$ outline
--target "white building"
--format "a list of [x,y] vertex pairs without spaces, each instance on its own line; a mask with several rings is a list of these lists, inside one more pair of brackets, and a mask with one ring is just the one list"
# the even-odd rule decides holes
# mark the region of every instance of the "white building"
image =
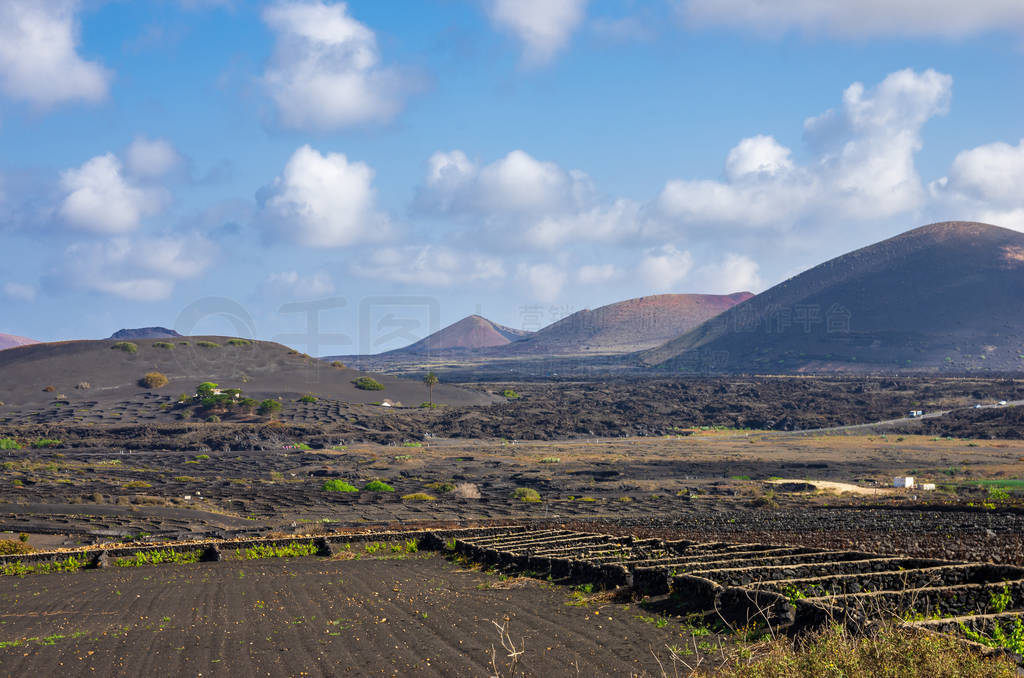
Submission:
[[894,478],[893,486],[896,488],[902,488],[911,489],[915,487],[915,481],[914,477],[907,476],[905,477],[898,477]]

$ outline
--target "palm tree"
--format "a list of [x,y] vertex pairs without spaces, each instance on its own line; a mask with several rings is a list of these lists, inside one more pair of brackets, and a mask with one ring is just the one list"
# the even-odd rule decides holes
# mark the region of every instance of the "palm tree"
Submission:
[[440,381],[436,374],[431,371],[427,373],[423,380],[424,384],[428,387],[428,401],[431,407],[433,406],[432,397],[432,388]]

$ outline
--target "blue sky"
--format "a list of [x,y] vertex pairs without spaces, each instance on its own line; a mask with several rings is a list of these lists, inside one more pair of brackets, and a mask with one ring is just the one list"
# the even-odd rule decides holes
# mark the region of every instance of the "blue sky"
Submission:
[[[931,221],[973,218],[1024,231],[1024,5],[1014,0],[888,0],[807,4],[802,0],[458,0],[314,2],[0,0],[0,331],[45,340],[103,337],[124,326],[165,325],[196,333],[243,333],[325,353],[374,352],[400,345],[475,311],[503,324],[534,329],[575,310],[651,293],[760,291],[830,257]],[[319,339],[310,346],[308,316],[285,304],[320,302]]]

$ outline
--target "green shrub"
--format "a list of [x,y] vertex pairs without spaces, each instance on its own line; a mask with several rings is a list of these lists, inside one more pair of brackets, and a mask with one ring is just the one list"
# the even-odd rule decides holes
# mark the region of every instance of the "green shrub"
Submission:
[[330,363],[330,367],[338,369],[343,369],[346,367],[344,363],[340,361],[335,360]]
[[339,479],[330,479],[323,483],[321,490],[328,492],[355,493],[359,491],[357,488],[349,483]]
[[137,344],[130,342],[122,341],[116,343],[111,346],[111,349],[116,350],[120,350],[128,353],[133,354],[137,353],[138,349]]
[[427,487],[440,493],[447,493],[452,492],[455,488],[455,484],[448,482],[433,482],[428,484],[427,483]]
[[384,389],[384,387],[381,383],[374,379],[369,377],[360,377],[352,382],[358,389],[370,391],[380,391]]
[[560,463],[560,457],[546,457],[539,460],[539,463],[552,464],[556,463]]
[[21,449],[21,445],[15,440],[11,438],[0,438],[0,450],[17,450]]
[[249,340],[240,338],[232,338],[227,341],[227,345],[234,346],[250,346],[253,342]]
[[63,443],[61,440],[57,439],[40,438],[31,444],[35,448],[52,448],[61,446]]
[[421,408],[427,408],[432,409],[440,407],[440,404],[432,402],[423,402],[418,406]]
[[283,407],[280,402],[272,399],[266,399],[261,401],[258,408],[258,413],[262,415],[272,415],[281,411]]
[[513,400],[521,398],[521,394],[511,389],[504,390],[502,395],[508,399]]
[[315,395],[307,394],[300,397],[298,401],[304,403],[314,403],[318,401],[318,399]]
[[151,347],[166,350],[174,350],[175,347],[173,343],[165,342],[154,342]]
[[33,548],[25,542],[12,540],[0,540],[0,556],[26,554],[33,552]]
[[413,493],[402,496],[402,500],[419,501],[433,501],[437,498],[427,493],[420,492],[416,492],[418,493]]
[[378,480],[373,480],[364,485],[363,491],[376,492],[394,492],[394,488],[385,482]]
[[198,347],[212,349],[216,348],[220,348],[220,344],[211,341],[205,340],[195,342]]
[[206,454],[197,454],[199,455],[195,455],[195,459],[198,460],[202,461],[209,460],[210,456]]
[[140,385],[146,388],[153,389],[160,388],[167,385],[169,382],[168,378],[162,373],[154,371],[146,374],[140,381]]
[[145,481],[137,480],[133,480],[135,481],[130,481],[123,484],[123,488],[128,489],[138,489],[149,488],[153,486]]
[[206,418],[207,423],[220,423],[221,421],[221,417],[217,415],[213,414]]
[[533,503],[541,501],[541,495],[535,489],[521,487],[515,489],[512,495],[513,498],[520,501]]

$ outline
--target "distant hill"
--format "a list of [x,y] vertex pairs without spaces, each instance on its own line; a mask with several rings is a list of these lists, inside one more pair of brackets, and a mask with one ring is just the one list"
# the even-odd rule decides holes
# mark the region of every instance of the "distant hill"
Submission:
[[478,315],[471,315],[428,336],[406,347],[389,352],[393,354],[426,354],[458,350],[471,350],[503,346],[528,336],[532,333],[500,325]]
[[538,331],[529,337],[499,350],[489,351],[490,355],[578,355],[627,353],[653,347],[690,330],[753,296],[749,291],[725,295],[687,294],[666,294],[636,298],[574,313]]
[[[72,402],[83,401],[114,402],[135,397],[148,391],[137,383],[149,371],[159,371],[169,379],[169,384],[160,389],[160,393],[176,397],[179,393],[191,393],[200,382],[212,381],[224,387],[237,387],[255,398],[281,398],[290,402],[305,394],[357,403],[373,403],[387,399],[415,407],[427,399],[427,390],[419,380],[406,380],[379,374],[370,375],[385,386],[381,391],[357,390],[352,381],[366,374],[352,369],[333,367],[277,343],[212,336],[185,338],[173,342],[149,340],[123,340],[73,341],[30,345],[0,351],[0,400],[13,407],[51,403],[59,395],[66,395]],[[433,401],[449,405],[485,404],[492,400],[488,396],[441,383],[433,388]]]
[[13,347],[29,345],[39,343],[36,340],[14,335],[0,333],[0,350],[8,349]]
[[774,373],[787,372],[943,371],[1024,371],[1024,234],[990,225],[970,222],[944,222],[924,226],[823,263],[768,290],[679,337],[637,356],[643,364],[674,370]]
[[171,338],[176,338],[182,336],[177,331],[161,327],[145,327],[147,328],[126,329],[122,329],[111,335],[110,339],[117,340],[150,339]]

